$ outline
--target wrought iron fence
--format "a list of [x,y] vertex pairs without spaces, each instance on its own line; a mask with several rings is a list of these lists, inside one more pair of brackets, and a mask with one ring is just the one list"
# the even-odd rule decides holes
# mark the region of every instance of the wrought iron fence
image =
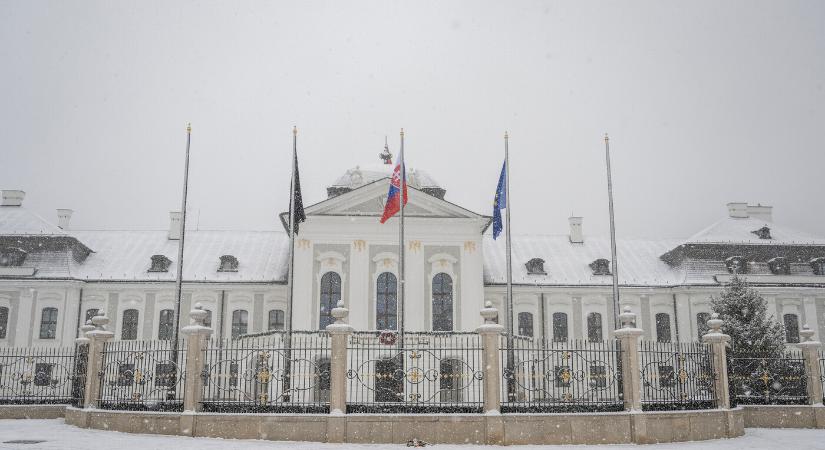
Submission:
[[357,332],[350,337],[348,348],[348,364],[347,377],[349,381],[347,403],[347,411],[355,413],[376,412],[397,412],[414,413],[437,412],[481,412],[483,404],[482,371],[482,343],[477,333],[445,332],[407,332],[402,341],[396,332],[376,332]]
[[716,407],[717,399],[714,387],[715,375],[710,346],[700,342],[684,343],[641,341],[639,351],[643,410],[707,409]]
[[176,347],[171,340],[143,341],[126,340],[106,342],[103,349],[101,370],[99,374],[100,380],[100,393],[98,404],[100,408],[110,409],[177,411],[183,408],[183,398],[185,358],[185,341],[181,340]]
[[589,341],[577,340],[561,342],[517,336],[513,337],[512,346],[508,342],[508,338],[502,336],[500,350],[503,379],[501,412],[563,412],[618,411],[623,410],[620,345],[618,341]]
[[286,333],[278,333],[257,337],[248,337],[232,340],[212,340],[204,352],[205,363],[202,375],[204,379],[203,406],[204,411],[239,412],[317,412],[329,412],[330,379],[330,341],[327,332],[302,332],[296,331],[292,333],[291,345],[287,345]]
[[75,358],[74,347],[61,347],[59,348],[0,348],[0,404],[54,404],[71,403],[73,399],[73,390]]
[[825,352],[820,351],[819,354],[820,381],[822,385],[823,397],[823,403],[825,403]]
[[729,360],[729,380],[731,395],[737,404],[806,404],[808,399],[805,364],[804,356],[798,351],[789,351],[782,355],[732,354]]

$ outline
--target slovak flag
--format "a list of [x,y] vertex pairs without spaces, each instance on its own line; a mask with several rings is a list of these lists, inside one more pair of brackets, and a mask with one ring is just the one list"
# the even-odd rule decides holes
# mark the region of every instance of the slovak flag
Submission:
[[387,220],[400,211],[400,194],[403,185],[403,197],[404,205],[406,205],[408,198],[407,191],[406,174],[404,162],[403,145],[399,154],[398,161],[393,171],[388,194],[383,214],[380,220],[381,225],[387,221]]

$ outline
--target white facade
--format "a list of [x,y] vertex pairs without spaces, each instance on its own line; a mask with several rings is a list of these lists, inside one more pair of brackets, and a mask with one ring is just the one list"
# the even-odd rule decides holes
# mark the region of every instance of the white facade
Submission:
[[[178,240],[174,229],[153,231],[72,231],[69,210],[60,210],[59,227],[25,209],[20,191],[4,191],[0,229],[0,346],[70,346],[88,309],[106,310],[117,339],[156,339],[169,330],[161,321],[162,310],[173,310]],[[621,301],[637,312],[647,339],[696,340],[700,331],[698,313],[710,313],[710,299],[730,276],[726,259],[741,255],[748,279],[762,292],[779,321],[794,314],[798,325],[809,324],[819,338],[825,334],[825,268],[825,239],[809,236],[773,224],[770,207],[732,203],[727,217],[687,240],[619,240],[618,246]],[[387,191],[389,166],[370,169],[353,168],[329,188],[330,198],[306,208],[307,219],[296,238],[294,262],[294,328],[317,329],[323,324],[324,297],[324,275],[333,272],[340,281],[340,298],[350,310],[349,322],[359,331],[379,328],[379,277],[386,272],[398,276],[398,218],[379,224]],[[444,191],[424,172],[410,171],[411,186],[406,210],[406,330],[431,330],[440,304],[434,305],[433,279],[452,281],[450,292],[438,291],[439,299],[452,298],[452,310],[438,317],[453,330],[472,330],[482,322],[478,312],[487,300],[505,311],[504,239],[493,241],[487,231],[490,219],[444,200]],[[570,236],[513,236],[514,323],[523,333],[561,339],[609,338],[614,327],[610,275],[599,274],[597,260],[609,258],[609,240],[583,235],[581,218],[571,218]],[[186,312],[197,302],[210,312],[216,337],[262,332],[283,326],[283,314],[273,312],[286,311],[288,240],[284,231],[187,231],[181,311]],[[234,255],[238,267],[220,267],[221,256]],[[152,267],[153,254],[165,256],[169,267]],[[544,265],[528,270],[527,261],[541,259]],[[768,226],[770,239],[754,232]],[[51,308],[58,312],[53,324]]]

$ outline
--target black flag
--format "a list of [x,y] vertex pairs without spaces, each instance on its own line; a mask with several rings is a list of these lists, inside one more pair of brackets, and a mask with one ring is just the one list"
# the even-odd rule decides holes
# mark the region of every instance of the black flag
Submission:
[[294,180],[293,202],[294,210],[292,221],[294,228],[294,233],[298,234],[300,222],[305,222],[306,218],[302,201],[301,187],[300,186],[297,153],[295,153],[294,156],[294,174],[293,172]]

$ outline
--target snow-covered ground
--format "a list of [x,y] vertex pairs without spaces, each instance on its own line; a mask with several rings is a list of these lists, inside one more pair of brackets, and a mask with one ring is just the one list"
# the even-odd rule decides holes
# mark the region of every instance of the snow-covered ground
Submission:
[[[155,449],[200,450],[236,449],[241,450],[282,450],[403,449],[405,445],[327,444],[304,442],[281,442],[246,440],[231,440],[131,434],[106,431],[81,429],[64,424],[62,419],[52,420],[0,420],[0,449],[118,450],[136,448],[143,450]],[[785,448],[796,450],[825,449],[825,430],[791,429],[747,429],[743,438],[686,443],[664,444],[643,446],[627,445],[595,446],[511,446],[506,449],[539,450],[564,449],[586,450],[661,449],[692,450],[706,449],[723,450],[770,450]],[[442,450],[469,450],[488,449],[492,447],[467,445],[434,445],[426,447]],[[39,443],[9,443],[16,440],[44,441]]]

